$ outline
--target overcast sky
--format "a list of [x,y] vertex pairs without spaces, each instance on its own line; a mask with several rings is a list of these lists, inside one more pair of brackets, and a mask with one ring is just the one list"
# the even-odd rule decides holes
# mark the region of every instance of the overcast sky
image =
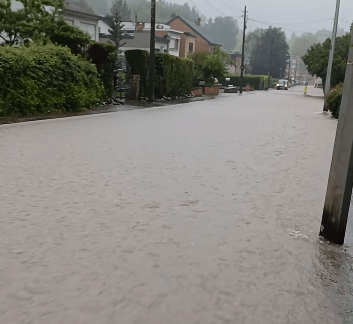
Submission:
[[[237,17],[242,16],[246,4],[249,18],[260,21],[271,23],[274,27],[276,23],[279,27],[306,32],[314,32],[322,28],[332,30],[336,4],[336,0],[296,0],[294,1],[284,0],[218,0],[214,1],[210,0],[171,0],[171,2],[182,4],[186,2],[193,6],[193,2],[200,12],[207,17],[214,17],[222,14]],[[341,0],[339,27],[343,28],[348,31],[350,24],[353,20],[353,0]],[[257,27],[267,27],[265,25],[249,20],[249,28],[253,29]],[[292,31],[286,29],[286,33],[290,35]],[[241,18],[238,24],[242,24]]]

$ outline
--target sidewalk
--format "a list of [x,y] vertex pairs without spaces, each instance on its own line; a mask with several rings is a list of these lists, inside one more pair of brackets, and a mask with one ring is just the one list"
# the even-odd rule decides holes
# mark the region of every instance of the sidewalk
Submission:
[[8,124],[24,122],[30,121],[51,119],[64,118],[76,116],[90,115],[107,113],[125,111],[158,107],[165,107],[173,105],[183,104],[203,101],[208,100],[217,99],[218,96],[209,96],[205,95],[202,97],[198,97],[181,99],[169,101],[166,100],[152,103],[145,101],[129,101],[124,105],[111,105],[103,107],[98,107],[78,112],[59,113],[53,114],[39,114],[34,116],[22,117],[6,117],[0,118],[0,125],[4,124]]

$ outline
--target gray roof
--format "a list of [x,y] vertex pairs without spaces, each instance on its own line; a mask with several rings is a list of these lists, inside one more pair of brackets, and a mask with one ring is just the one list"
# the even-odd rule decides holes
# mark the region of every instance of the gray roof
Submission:
[[95,14],[93,10],[92,11],[88,9],[80,7],[80,6],[75,3],[67,3],[63,11],[65,14],[65,10],[67,12],[73,12],[89,16],[99,19],[102,17],[96,14]]
[[198,26],[196,22],[190,19],[185,18],[178,16],[176,16],[170,20],[167,24],[171,23],[172,22],[177,19],[179,19],[183,21],[185,23],[191,28],[198,34],[206,40],[209,44],[216,45],[220,45],[218,42],[218,41],[214,35],[212,35],[212,32],[206,31],[202,26]]

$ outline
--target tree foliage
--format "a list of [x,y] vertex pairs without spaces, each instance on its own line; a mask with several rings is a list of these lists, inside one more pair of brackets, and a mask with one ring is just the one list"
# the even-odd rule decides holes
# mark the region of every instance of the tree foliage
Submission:
[[213,84],[213,77],[219,78],[224,76],[225,72],[225,63],[229,57],[229,55],[223,51],[218,48],[214,53],[206,52],[196,52],[188,57],[194,62],[194,67],[195,79],[200,79],[204,80],[208,84]]
[[328,95],[326,100],[329,111],[331,111],[332,115],[334,118],[338,118],[339,116],[340,109],[341,105],[343,90],[343,85],[344,84],[340,83],[334,89],[330,91],[329,95]]
[[[0,0],[0,36],[7,45],[16,45],[27,39],[32,40],[42,39],[44,34],[44,30],[54,23],[60,9],[63,9],[64,5],[63,0],[19,0],[20,8],[16,9],[12,9],[11,0]],[[47,10],[46,6],[50,6],[53,10]]]
[[[316,75],[323,79],[323,84],[325,84],[326,80],[327,69],[330,49],[331,47],[331,40],[327,39],[324,43],[311,46],[307,52],[302,58],[307,67],[308,70],[311,75]],[[349,32],[344,36],[336,38],[336,46],[331,79],[331,85],[334,86],[344,81],[346,68],[346,64],[348,56],[350,45],[351,34]]]
[[287,43],[285,34],[281,28],[275,28],[270,27],[259,34],[258,39],[252,50],[250,57],[251,63],[252,74],[266,74],[270,73],[270,75],[276,78],[281,78],[285,76],[285,73],[287,61],[287,53],[289,48]]
[[[200,17],[205,19],[195,8],[191,8],[188,3],[181,5],[173,3],[170,3],[164,0],[158,0],[156,6],[156,21],[162,23],[168,22],[173,14],[196,21]],[[137,15],[139,21],[150,21],[151,5],[150,1],[142,0],[136,1],[129,1],[129,5],[131,12],[133,16]]]
[[61,17],[51,24],[47,26],[45,30],[45,34],[51,42],[58,45],[65,46],[69,47],[72,53],[77,55],[79,54],[83,54],[84,49],[88,46],[91,41],[90,37],[87,33],[82,31],[82,30],[75,26],[70,25]]
[[227,17],[217,16],[214,20],[210,19],[208,21],[203,28],[206,36],[208,35],[212,39],[216,39],[218,44],[222,45],[224,49],[230,52],[234,52],[237,42],[237,37],[239,33],[239,28],[237,23],[235,19],[229,16]]
[[111,44],[105,44],[94,42],[87,48],[87,54],[88,58],[95,64],[99,73],[101,79],[104,85],[106,97],[110,97],[113,95],[114,87],[114,71],[116,67],[117,59],[117,53],[115,45]]
[[45,113],[49,113],[57,111],[75,111],[87,108],[102,96],[103,87],[99,79],[96,67],[81,57],[71,53],[69,49],[51,44],[45,46],[33,43],[28,46],[14,47],[16,46],[0,46],[0,116],[24,116],[32,114]]
[[289,51],[292,57],[302,57],[312,45],[319,43],[319,38],[317,35],[310,33],[306,33],[298,37],[292,37],[289,43],[289,47],[290,49]]
[[[18,45],[28,40],[39,41],[46,43],[49,40],[55,44],[64,46],[68,46],[73,54],[82,54],[82,50],[90,43],[90,36],[77,27],[69,25],[59,14],[59,10],[64,9],[64,3],[60,0],[50,0],[46,1],[36,0],[21,0],[22,8],[12,9],[10,0],[5,0],[0,2],[1,37],[7,45]],[[50,5],[52,10],[45,8]]]
[[115,0],[112,5],[110,9],[110,12],[113,17],[118,13],[119,17],[120,17],[121,21],[130,21],[131,19],[131,11],[128,7],[126,1],[120,0]]
[[[123,37],[123,28],[124,26],[121,21],[121,17],[119,13],[116,5],[118,1],[116,0],[115,3],[111,9],[112,14],[112,18],[110,23],[109,25],[110,29],[108,30],[110,35],[109,36],[109,37],[113,42],[116,46],[117,54],[120,54],[121,50],[119,49],[126,43],[122,43]],[[113,11],[114,9],[115,7],[115,12]]]

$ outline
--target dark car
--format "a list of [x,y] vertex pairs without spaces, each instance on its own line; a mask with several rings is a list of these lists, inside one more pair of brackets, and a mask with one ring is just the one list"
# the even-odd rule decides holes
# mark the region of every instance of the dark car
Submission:
[[279,80],[276,86],[277,90],[288,90],[288,80],[282,79],[283,80]]

